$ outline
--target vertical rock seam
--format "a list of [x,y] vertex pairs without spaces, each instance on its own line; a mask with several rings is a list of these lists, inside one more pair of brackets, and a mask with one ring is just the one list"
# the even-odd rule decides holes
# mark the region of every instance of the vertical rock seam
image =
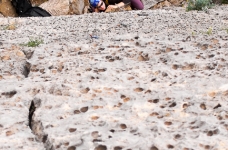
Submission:
[[53,145],[48,138],[48,134],[45,133],[44,130],[42,123],[40,120],[36,120],[34,116],[34,113],[39,106],[40,106],[41,102],[41,101],[42,100],[34,98],[36,99],[32,100],[29,110],[29,117],[28,115],[29,122],[29,126],[32,131],[32,132],[35,136],[37,141],[43,143],[46,150],[54,150],[54,146]]

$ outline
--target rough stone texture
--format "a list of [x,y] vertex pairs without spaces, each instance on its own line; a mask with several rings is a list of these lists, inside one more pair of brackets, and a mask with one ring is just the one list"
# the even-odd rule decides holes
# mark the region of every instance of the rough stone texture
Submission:
[[40,7],[44,9],[49,12],[52,16],[69,15],[79,15],[84,13],[84,10],[85,6],[88,6],[88,1],[84,0],[50,0],[44,3],[39,6]]
[[49,0],[30,0],[30,1],[33,7],[34,6],[38,6],[47,1]]
[[[211,9],[208,13],[193,11],[187,12],[182,8],[172,8],[159,10],[133,11],[117,13],[107,13],[41,18],[0,18],[0,62],[0,149],[4,150],[15,149],[44,149],[111,150],[115,149],[154,150],[174,149],[181,150],[193,149],[202,150],[206,149],[217,150],[228,149],[227,139],[228,133],[228,107],[227,103],[228,85],[227,60],[227,46],[228,34],[227,7],[222,6]],[[32,39],[42,39],[44,43],[34,48],[20,45]]]
[[142,1],[144,5],[144,9],[148,9],[157,4],[158,3],[162,2],[164,0],[142,0]]
[[17,16],[17,15],[12,5],[11,4],[10,0],[1,0],[0,3],[0,12],[3,16],[8,17],[13,17]]

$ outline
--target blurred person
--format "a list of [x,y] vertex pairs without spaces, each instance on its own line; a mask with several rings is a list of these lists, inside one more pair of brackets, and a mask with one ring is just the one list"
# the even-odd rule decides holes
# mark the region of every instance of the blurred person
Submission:
[[130,5],[133,11],[134,10],[143,10],[144,8],[144,6],[141,0],[89,0],[90,4],[92,7],[92,12],[105,12],[107,10],[120,8],[126,5],[126,4],[130,4]]

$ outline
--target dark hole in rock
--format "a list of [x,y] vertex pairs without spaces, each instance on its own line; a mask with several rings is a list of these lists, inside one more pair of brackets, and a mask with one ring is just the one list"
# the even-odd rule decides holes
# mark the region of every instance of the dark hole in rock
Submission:
[[167,106],[161,105],[160,108],[165,108]]
[[111,129],[110,132],[114,133],[116,131],[113,129]]
[[159,101],[159,99],[155,99],[154,98],[153,103],[158,103]]
[[176,134],[175,137],[175,139],[180,139],[181,137],[181,135],[180,134]]
[[102,142],[102,140],[100,139],[93,139],[93,142]]
[[127,128],[126,124],[120,124],[121,129],[126,129]]
[[88,111],[88,106],[84,107],[83,107],[79,110],[84,113]]
[[206,149],[210,149],[211,147],[209,145],[205,145],[204,149],[205,148]]
[[123,99],[127,97],[125,95],[121,95],[121,99]]
[[156,112],[154,112],[149,115],[151,116],[156,116],[160,115]]
[[160,150],[155,146],[153,146],[149,149],[152,150]]
[[78,129],[74,128],[71,128],[70,127],[69,132],[74,132]]
[[175,107],[176,106],[176,102],[174,102],[170,105],[168,106],[170,107]]
[[66,149],[68,150],[76,150],[76,147],[75,146],[71,146]]
[[108,136],[108,138],[112,138],[112,136]]
[[0,124],[0,128],[3,128],[3,125]]
[[152,81],[150,82],[154,82],[156,79],[156,78],[154,78],[150,80]]
[[104,68],[102,69],[98,69],[98,72],[104,72],[108,69]]
[[55,67],[52,65],[47,68],[49,69],[53,69]]
[[188,107],[188,104],[184,103],[182,107],[184,108],[184,109]]
[[218,134],[219,132],[219,130],[217,129],[213,131],[213,134]]
[[201,105],[200,103],[200,108],[204,110],[206,110],[206,105],[202,103]]
[[169,144],[168,146],[167,144],[168,149],[173,149],[174,147],[174,146]]
[[99,145],[94,149],[97,150],[107,150],[107,147],[104,145]]
[[207,134],[207,136],[213,136],[213,131],[209,131]]
[[68,146],[69,144],[69,142],[64,143],[65,146]]
[[147,93],[151,93],[151,90],[148,90],[144,93],[146,94]]
[[118,146],[116,146],[115,145],[114,150],[122,150],[122,147]]
[[36,109],[34,102],[35,101],[32,101],[29,109],[29,117],[28,115],[29,119],[29,126],[32,131],[32,118],[34,113]]
[[23,69],[22,73],[25,77],[26,78],[27,78],[30,72],[31,66],[32,65],[28,62],[26,62]]
[[171,67],[175,70],[178,69],[179,66],[175,64]]
[[162,76],[165,77],[169,75],[165,72],[162,72]]
[[42,141],[44,143],[47,141],[48,137],[48,135],[44,135]]
[[219,104],[218,104],[212,109],[218,109],[216,108],[223,107]]
[[167,121],[165,122],[164,123],[164,124],[170,126],[168,125],[172,125],[172,122]]
[[135,88],[134,91],[137,92],[141,92],[145,89],[141,88]]
[[28,60],[29,59],[33,56],[34,51],[23,51],[23,52]]
[[14,91],[7,92],[3,92],[2,95],[3,95],[7,98],[10,98],[14,96],[17,92],[13,90]]
[[34,138],[28,138],[29,141],[34,141]]

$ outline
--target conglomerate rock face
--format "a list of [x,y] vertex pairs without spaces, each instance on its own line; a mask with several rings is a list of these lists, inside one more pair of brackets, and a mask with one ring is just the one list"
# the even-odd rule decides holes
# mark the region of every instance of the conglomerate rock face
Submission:
[[[209,10],[208,14],[196,11],[188,12],[181,8],[177,8],[158,10],[123,12],[119,13],[107,13],[41,18],[0,18],[0,59],[0,149],[5,150],[13,149],[40,150],[46,149],[51,150],[90,150],[155,150],[174,149],[178,150],[207,149],[215,150],[228,149],[227,139],[228,135],[228,107],[227,103],[228,87],[227,58],[228,53],[227,8],[222,6]],[[39,41],[43,43],[38,46],[32,47],[32,41]]]

